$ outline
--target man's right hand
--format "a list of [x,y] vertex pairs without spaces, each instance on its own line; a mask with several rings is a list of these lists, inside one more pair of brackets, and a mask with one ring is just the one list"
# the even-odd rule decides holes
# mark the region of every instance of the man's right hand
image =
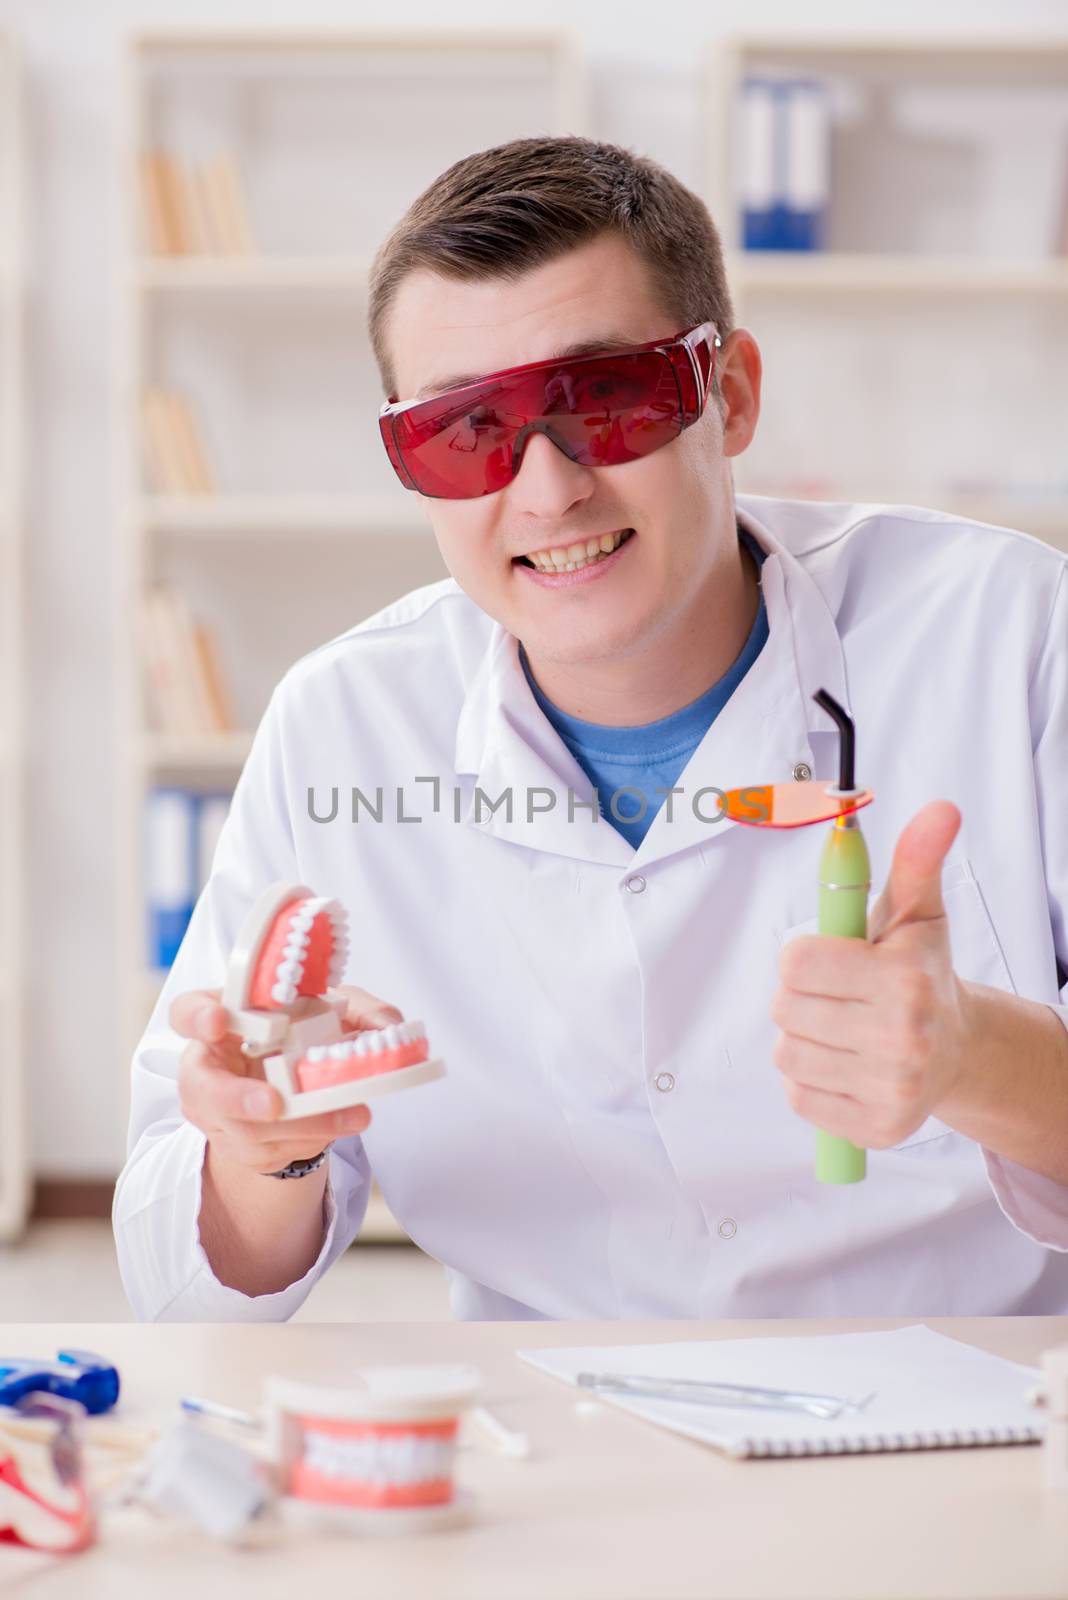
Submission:
[[[277,1091],[264,1081],[261,1062],[242,1053],[240,1037],[229,1030],[227,1014],[217,991],[191,991],[175,998],[168,1017],[174,1030],[191,1041],[182,1052],[178,1081],[179,1099],[184,1116],[207,1135],[214,1163],[268,1175],[296,1160],[313,1158],[338,1137],[363,1133],[371,1120],[367,1106],[356,1105],[337,1112],[280,1121],[282,1103]],[[403,1020],[401,1012],[361,990],[345,986],[338,991],[348,996],[347,1034]]]

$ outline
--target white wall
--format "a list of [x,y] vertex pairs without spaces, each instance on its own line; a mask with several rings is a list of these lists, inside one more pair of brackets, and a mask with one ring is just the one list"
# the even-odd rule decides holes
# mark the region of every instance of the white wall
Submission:
[[693,185],[700,181],[698,86],[703,49],[720,33],[870,31],[900,35],[1068,34],[1066,0],[903,0],[858,8],[841,0],[729,0],[674,0],[664,7],[619,0],[548,0],[509,13],[497,0],[465,0],[447,11],[430,0],[409,0],[403,11],[339,0],[0,0],[0,23],[21,38],[27,84],[30,304],[28,449],[30,770],[28,1068],[32,1086],[35,1165],[48,1175],[111,1175],[122,1161],[121,1080],[126,1065],[117,1059],[113,884],[112,573],[114,443],[111,435],[114,260],[118,235],[117,137],[121,101],[120,44],[125,30],[161,26],[340,28],[559,26],[573,31],[586,54],[592,78],[592,132],[652,153]]

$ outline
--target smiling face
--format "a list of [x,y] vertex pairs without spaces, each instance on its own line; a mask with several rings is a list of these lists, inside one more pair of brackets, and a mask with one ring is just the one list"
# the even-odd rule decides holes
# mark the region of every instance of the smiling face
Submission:
[[[747,448],[759,413],[760,357],[751,335],[737,328],[717,354],[717,376],[723,399],[723,415],[711,397],[698,421],[654,453],[616,466],[588,467],[573,462],[542,433],[526,439],[519,472],[505,488],[477,499],[423,501],[448,570],[474,602],[523,642],[531,659],[573,668],[641,656],[655,647],[692,648],[718,575],[738,559],[729,459]],[[402,279],[389,313],[388,334],[401,399],[442,387],[457,374],[481,374],[552,358],[566,346],[623,340],[636,346],[680,332],[653,293],[643,261],[619,236],[607,233],[511,282],[500,277],[464,283],[421,269]]]

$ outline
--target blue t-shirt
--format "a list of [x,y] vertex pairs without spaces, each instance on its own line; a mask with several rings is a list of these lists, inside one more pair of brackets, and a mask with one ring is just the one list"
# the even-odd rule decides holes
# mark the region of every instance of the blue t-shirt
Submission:
[[[606,726],[571,717],[553,704],[534,681],[522,645],[518,654],[535,699],[596,789],[602,813],[635,848],[640,844],[665,798],[656,790],[669,791],[714,720],[761,651],[769,633],[762,589],[757,616],[743,649],[725,675],[697,699],[676,712],[648,724],[632,727]],[[738,533],[760,568],[765,553],[747,531],[739,527]]]

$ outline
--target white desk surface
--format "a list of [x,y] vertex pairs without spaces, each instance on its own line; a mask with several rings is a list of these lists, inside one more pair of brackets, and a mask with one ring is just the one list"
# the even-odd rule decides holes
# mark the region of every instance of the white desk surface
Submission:
[[[112,1512],[94,1549],[77,1557],[51,1557],[0,1544],[0,1594],[20,1600],[172,1600],[248,1593],[258,1600],[461,1597],[470,1600],[677,1600],[683,1597],[802,1597],[857,1600],[1068,1596],[1068,1495],[1041,1489],[1039,1445],[812,1459],[735,1461],[605,1406],[588,1418],[575,1414],[576,1391],[514,1359],[516,1347],[747,1337],[892,1328],[916,1319],[745,1322],[200,1325],[0,1325],[0,1352],[46,1354],[63,1345],[92,1349],[116,1361],[124,1384],[120,1414],[132,1421],[165,1422],[175,1416],[178,1395],[191,1392],[249,1410],[259,1407],[263,1377],[276,1373],[341,1383],[355,1366],[409,1361],[471,1361],[484,1373],[486,1401],[506,1423],[529,1432],[534,1454],[518,1463],[472,1447],[460,1453],[459,1476],[477,1498],[470,1527],[414,1538],[356,1539],[283,1530],[272,1545],[254,1551],[233,1551],[132,1507]],[[1043,1349],[1068,1340],[1068,1318],[935,1318],[930,1327],[1018,1361],[1036,1365]]]

